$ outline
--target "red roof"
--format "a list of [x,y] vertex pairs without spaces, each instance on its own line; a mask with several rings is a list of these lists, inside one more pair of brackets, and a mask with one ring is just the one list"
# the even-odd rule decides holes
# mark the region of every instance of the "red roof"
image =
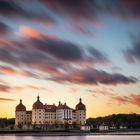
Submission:
[[75,106],[76,110],[86,110],[86,106],[82,103],[82,99],[80,97],[79,102],[76,106],[76,108]]
[[33,109],[44,109],[44,106],[42,102],[40,102],[39,97],[38,95],[37,100],[33,105]]
[[58,108],[53,104],[54,105],[49,105],[45,104],[44,106],[45,112],[56,112],[56,108]]
[[66,104],[67,103],[63,104],[59,102],[59,104],[57,108],[58,109],[72,109],[66,105]]
[[22,100],[21,99],[19,105],[16,106],[16,111],[26,111],[26,107],[22,104]]

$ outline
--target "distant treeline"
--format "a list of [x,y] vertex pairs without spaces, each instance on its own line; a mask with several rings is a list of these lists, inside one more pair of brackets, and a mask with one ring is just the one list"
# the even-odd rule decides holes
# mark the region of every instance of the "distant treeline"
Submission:
[[5,118],[0,118],[0,128],[2,128],[12,125],[16,124],[15,123],[15,118],[9,118],[11,119]]
[[[114,115],[105,116],[105,117],[89,118],[87,120],[87,125],[89,125],[93,127],[93,128],[97,128],[100,125],[105,124],[103,125],[108,125],[109,127],[113,127],[120,128],[120,126],[124,126],[125,127],[134,129],[135,128],[140,128],[140,114],[112,114]],[[2,128],[16,124],[15,123],[15,118],[9,118],[11,119],[5,118],[0,118],[0,128]]]
[[100,125],[105,124],[103,125],[108,125],[109,127],[113,127],[120,128],[121,126],[134,129],[136,128],[140,128],[140,114],[112,114],[114,115],[105,116],[105,117],[89,118],[87,120],[87,124],[93,127],[93,128],[97,128]]

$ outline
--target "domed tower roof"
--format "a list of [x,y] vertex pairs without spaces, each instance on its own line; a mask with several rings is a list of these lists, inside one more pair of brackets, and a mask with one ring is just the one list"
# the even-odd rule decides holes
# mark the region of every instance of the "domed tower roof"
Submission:
[[42,102],[40,102],[39,97],[38,95],[37,100],[33,105],[33,109],[44,109],[44,106]]
[[76,110],[86,110],[86,106],[82,103],[82,99],[80,97],[79,102],[76,106]]
[[22,104],[22,100],[21,99],[19,105],[16,106],[16,111],[26,111],[26,107]]

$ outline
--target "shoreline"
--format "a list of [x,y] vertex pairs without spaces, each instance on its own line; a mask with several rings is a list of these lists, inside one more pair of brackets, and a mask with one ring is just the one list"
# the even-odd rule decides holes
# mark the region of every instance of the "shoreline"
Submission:
[[35,132],[36,131],[32,132],[25,131],[27,132],[23,131],[15,131],[17,132],[13,131],[9,132],[7,131],[3,132],[5,131],[0,131],[0,136],[93,136],[108,135],[119,135],[117,136],[122,135],[140,135],[140,131],[132,131],[120,132],[116,131],[112,132],[39,132],[37,131]]

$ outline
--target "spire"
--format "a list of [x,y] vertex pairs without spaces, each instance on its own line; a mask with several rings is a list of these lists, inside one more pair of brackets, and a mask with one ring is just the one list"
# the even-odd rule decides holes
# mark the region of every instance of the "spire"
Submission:
[[59,105],[61,105],[61,102],[59,100]]
[[82,101],[81,97],[79,100],[80,104]]
[[37,96],[37,101],[39,101],[39,96]]
[[20,99],[20,104],[22,104],[22,99]]

